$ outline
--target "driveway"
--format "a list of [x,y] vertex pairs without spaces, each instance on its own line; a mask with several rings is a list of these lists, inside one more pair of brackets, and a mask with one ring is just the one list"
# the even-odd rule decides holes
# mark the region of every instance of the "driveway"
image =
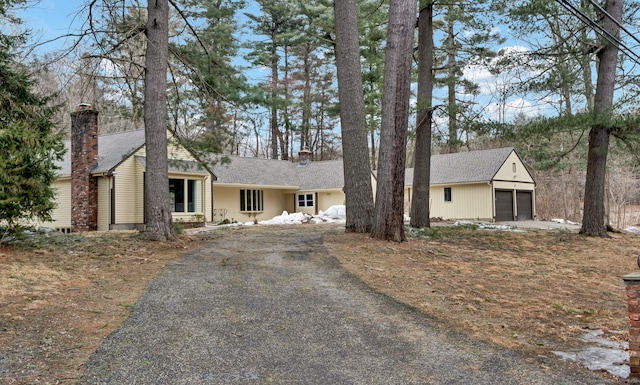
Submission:
[[187,254],[176,263],[169,266],[152,282],[123,325],[108,337],[87,363],[81,384],[359,384],[363,385],[388,384],[616,384],[602,375],[561,360],[524,355],[470,339],[463,335],[441,329],[438,324],[423,314],[374,291],[343,270],[334,258],[327,256],[322,244],[324,233],[341,231],[345,228],[309,225],[290,227],[257,226],[219,231],[205,247]]

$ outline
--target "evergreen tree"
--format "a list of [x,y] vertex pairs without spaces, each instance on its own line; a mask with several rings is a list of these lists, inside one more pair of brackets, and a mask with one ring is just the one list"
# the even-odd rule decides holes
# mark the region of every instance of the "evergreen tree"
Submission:
[[[469,79],[464,77],[463,71],[467,66],[475,64],[484,65],[494,54],[491,47],[504,41],[499,35],[491,19],[492,10],[490,0],[479,0],[472,2],[454,0],[441,5],[445,14],[440,22],[442,39],[439,59],[443,66],[437,79],[438,86],[446,87],[447,93],[445,104],[447,108],[443,111],[448,122],[448,129],[446,135],[446,152],[453,153],[459,151],[460,145],[464,143],[460,138],[462,132],[470,132],[478,119],[478,115],[474,110],[475,98],[478,94],[478,85]],[[440,6],[439,2],[434,2],[434,6]]]
[[[51,220],[51,211],[55,208],[55,190],[51,187],[57,176],[55,162],[62,159],[64,152],[61,135],[54,132],[52,118],[57,108],[48,106],[49,98],[35,94],[32,90],[34,82],[27,69],[15,62],[11,49],[22,41],[22,36],[10,36],[0,33],[0,111],[0,225],[13,229],[27,219]],[[0,1],[0,22],[19,22],[8,14],[13,3],[6,1]]]

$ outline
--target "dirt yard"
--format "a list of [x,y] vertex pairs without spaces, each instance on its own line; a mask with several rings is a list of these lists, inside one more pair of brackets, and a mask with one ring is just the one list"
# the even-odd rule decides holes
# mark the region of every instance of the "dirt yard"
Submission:
[[[319,231],[327,231],[325,246],[348,269],[374,288],[423,311],[446,327],[455,328],[480,339],[492,341],[509,348],[542,353],[574,347],[580,342],[575,338],[587,329],[603,329],[609,339],[626,339],[627,320],[623,286],[620,276],[638,270],[635,260],[640,253],[640,236],[615,234],[609,239],[588,239],[567,231],[532,231],[525,233],[488,231],[463,228],[438,227],[413,235],[408,242],[398,244],[371,240],[367,235],[344,234],[332,227],[319,227]],[[134,233],[75,235],[52,234],[38,242],[30,241],[30,246],[0,247],[0,384],[74,384],[81,374],[84,363],[106,335],[119,325],[128,314],[148,282],[181,253],[213,237],[223,237],[227,229],[219,229],[205,234],[182,236],[179,242],[167,244],[145,242]]]

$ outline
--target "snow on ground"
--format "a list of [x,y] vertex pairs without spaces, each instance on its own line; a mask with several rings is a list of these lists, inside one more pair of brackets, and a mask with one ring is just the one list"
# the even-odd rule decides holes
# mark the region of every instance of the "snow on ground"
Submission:
[[[309,223],[314,224],[326,223],[343,222],[346,220],[346,207],[343,205],[330,206],[326,211],[320,211],[319,214],[314,216],[306,213],[289,213],[285,211],[280,215],[268,220],[259,221],[257,224],[262,225],[292,225]],[[243,225],[254,225],[254,222],[247,222]]]
[[469,221],[462,220],[464,221],[456,221],[453,226],[475,226],[479,229],[486,230],[495,230],[502,231],[519,232],[523,232],[526,230],[519,229],[509,225],[498,224]]
[[640,234],[640,226],[631,226],[626,228],[622,231],[629,233],[631,233]]
[[554,218],[549,221],[562,224],[579,225],[581,224],[579,223],[570,221],[565,219],[558,218]]
[[563,359],[578,362],[585,366],[592,371],[603,370],[622,378],[628,378],[630,373],[630,367],[624,363],[629,361],[628,342],[618,342],[605,339],[600,337],[604,332],[601,330],[593,330],[581,337],[582,340],[591,344],[591,345],[580,351],[574,352],[562,352],[554,351],[555,354]]

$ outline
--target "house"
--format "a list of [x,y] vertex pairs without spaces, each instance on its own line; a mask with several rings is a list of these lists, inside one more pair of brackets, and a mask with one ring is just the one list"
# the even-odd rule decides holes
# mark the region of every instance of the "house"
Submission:
[[[230,156],[203,167],[195,155],[182,145],[172,133],[168,132],[169,179],[168,184],[174,221],[196,223],[229,221],[244,222],[269,219],[285,211],[315,214],[345,202],[343,166],[342,160],[311,162],[311,152],[302,149],[297,163],[278,160]],[[57,190],[57,206],[52,215],[54,221],[42,225],[65,231],[144,229],[144,182],[146,165],[144,129],[97,136],[97,112],[87,105],[82,106],[72,114],[72,131],[65,158],[60,164],[60,175],[54,186]],[[431,164],[430,210],[432,216],[451,219],[518,220],[535,218],[535,181],[513,148],[498,149],[432,156]],[[414,169],[407,169],[405,184],[405,212],[410,213]]]
[[[514,149],[510,147],[488,150],[465,152],[431,156],[430,193],[430,216],[451,219],[475,219],[491,221],[505,221],[535,219],[535,180]],[[407,169],[405,177],[405,211],[410,211],[413,176],[413,169]]]
[[216,220],[227,219],[231,221],[243,222],[270,219],[284,211],[317,214],[334,205],[344,205],[345,197],[342,190],[344,185],[342,160],[333,160],[314,162],[310,161],[310,152],[304,150],[299,153],[299,162],[295,163],[287,161],[257,158],[239,157],[235,156],[229,157],[230,162],[219,162],[211,167],[217,178],[213,184],[213,200],[214,216]]
[[[144,182],[146,161],[144,129],[98,136],[97,113],[88,105],[82,105],[72,114],[72,125],[71,140],[65,143],[67,151],[64,159],[60,164],[59,177],[53,186],[57,191],[57,207],[52,214],[53,221],[40,224],[66,232],[79,231],[129,229],[142,229],[144,225]],[[174,220],[186,222],[203,222],[212,220],[212,193],[211,182],[215,177],[211,171],[200,166],[195,156],[180,144],[169,131],[168,135],[169,177],[168,184],[170,192]]]

